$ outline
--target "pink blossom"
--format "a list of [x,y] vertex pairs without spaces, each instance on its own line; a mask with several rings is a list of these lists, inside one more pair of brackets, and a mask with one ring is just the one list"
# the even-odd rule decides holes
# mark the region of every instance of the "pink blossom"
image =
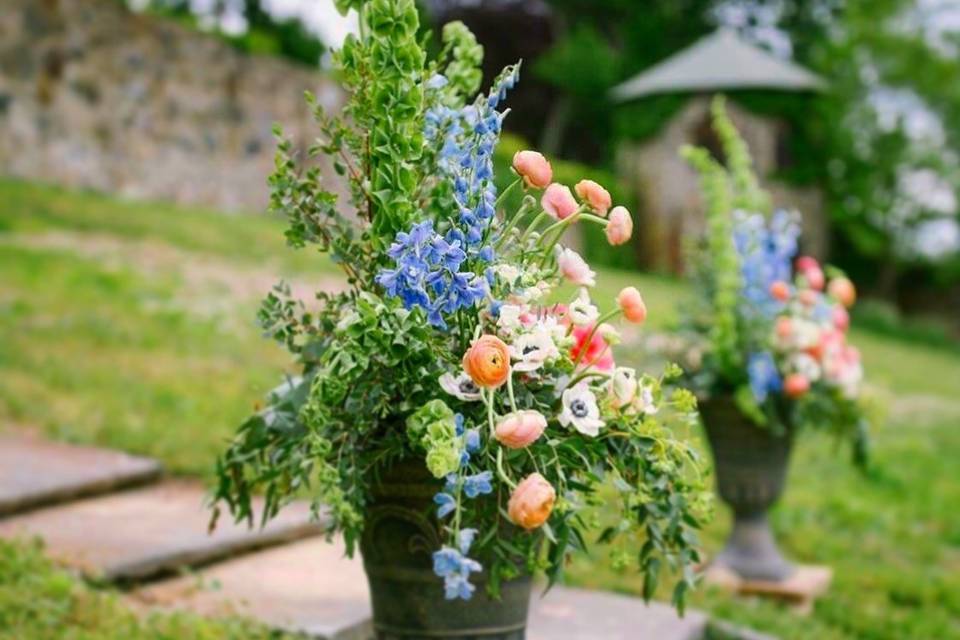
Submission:
[[604,188],[596,182],[592,180],[584,179],[577,183],[574,190],[581,200],[586,202],[593,209],[602,216],[606,215],[612,203],[612,199],[610,193]]
[[531,410],[524,410],[507,415],[495,426],[495,439],[508,448],[517,449],[526,447],[534,442],[541,436],[547,425],[545,417],[537,411]]
[[792,398],[797,398],[808,392],[810,388],[810,380],[805,376],[798,373],[788,374],[784,380],[784,391],[786,395]]
[[617,206],[611,211],[605,231],[608,241],[612,246],[621,245],[629,241],[632,235],[633,227],[633,222],[629,212],[624,206]]
[[828,294],[844,306],[848,308],[852,307],[856,300],[856,290],[852,282],[847,277],[838,277],[830,281],[828,288]]
[[546,189],[541,198],[541,205],[548,214],[555,219],[562,220],[568,218],[576,212],[579,206],[568,186],[557,183],[552,183]]
[[850,316],[846,309],[843,305],[837,305],[833,307],[832,314],[833,323],[836,328],[841,331],[847,331],[850,325]]
[[589,266],[578,253],[568,248],[559,250],[557,258],[559,268],[561,273],[567,280],[576,285],[591,287],[595,285],[595,272],[591,270]]
[[551,182],[553,173],[552,168],[548,160],[539,152],[528,150],[517,151],[513,158],[513,167],[523,179],[527,186],[541,189],[548,186]]
[[[592,367],[602,371],[612,371],[615,367],[614,359],[609,345],[603,337],[602,332],[593,330],[594,325],[575,326],[572,333],[574,344],[571,350],[571,357],[575,360],[579,359],[582,366]],[[592,334],[589,345],[586,344],[587,338]]]
[[638,290],[634,287],[626,287],[620,291],[617,297],[617,302],[626,319],[631,323],[642,324],[645,320],[647,316],[647,310],[642,297]]

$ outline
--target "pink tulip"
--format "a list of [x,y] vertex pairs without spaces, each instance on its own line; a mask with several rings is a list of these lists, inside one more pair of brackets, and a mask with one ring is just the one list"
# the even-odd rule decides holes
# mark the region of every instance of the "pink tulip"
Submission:
[[508,516],[513,523],[529,531],[542,526],[548,519],[552,511],[556,498],[556,491],[545,478],[538,473],[533,473],[522,480],[514,490],[508,502]]
[[610,193],[595,181],[584,179],[577,183],[574,189],[578,197],[585,202],[601,216],[605,216],[612,203],[612,199]]
[[611,211],[605,231],[608,242],[614,246],[621,245],[629,241],[632,235],[633,227],[633,222],[629,212],[624,206],[617,206]]
[[545,417],[537,411],[531,410],[522,410],[505,416],[495,427],[495,437],[500,443],[509,448],[518,449],[526,447],[533,443],[541,436],[547,425]]
[[637,324],[642,324],[645,320],[647,316],[647,309],[640,293],[635,287],[627,287],[622,289],[617,297],[617,302],[624,316],[629,322]]
[[541,198],[541,205],[548,214],[555,219],[562,220],[570,217],[576,212],[579,206],[576,200],[568,187],[557,183],[552,183],[546,189]]
[[523,179],[527,186],[540,189],[547,187],[551,182],[553,173],[552,168],[548,160],[539,152],[529,150],[517,151],[513,158],[513,167]]
[[558,252],[557,260],[559,269],[561,273],[567,280],[576,285],[591,287],[595,285],[595,272],[591,270],[589,266],[578,253],[568,248],[564,248]]

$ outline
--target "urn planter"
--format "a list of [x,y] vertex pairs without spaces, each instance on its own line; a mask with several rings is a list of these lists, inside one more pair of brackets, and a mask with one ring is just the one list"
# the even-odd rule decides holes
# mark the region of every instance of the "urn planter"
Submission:
[[[432,499],[442,485],[418,462],[400,462],[382,473],[372,486],[372,502],[367,508],[360,547],[370,590],[375,640],[408,640],[442,638],[452,640],[524,640],[531,590],[531,577],[527,575],[500,583],[500,600],[495,600],[487,594],[488,576],[485,571],[470,578],[477,588],[470,600],[445,600],[442,580],[432,570],[432,554],[443,542]],[[479,560],[487,566],[482,555]]]
[[733,529],[725,546],[715,561],[745,579],[777,582],[786,580],[793,575],[795,567],[780,553],[767,518],[767,511],[779,498],[783,490],[793,442],[793,432],[775,433],[771,429],[757,425],[739,411],[732,398],[720,396],[701,403],[700,411],[714,458],[717,487],[721,499],[731,507],[734,516]]

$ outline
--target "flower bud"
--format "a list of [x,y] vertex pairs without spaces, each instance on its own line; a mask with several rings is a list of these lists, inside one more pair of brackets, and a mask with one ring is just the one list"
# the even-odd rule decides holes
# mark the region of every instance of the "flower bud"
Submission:
[[838,277],[830,281],[828,288],[828,294],[845,307],[849,308],[852,307],[856,300],[856,290],[852,282],[847,277]]
[[614,246],[621,245],[629,241],[632,235],[633,227],[633,222],[629,212],[624,206],[617,206],[611,211],[605,233],[609,243]]
[[585,202],[595,211],[602,216],[606,216],[607,212],[612,204],[612,199],[610,193],[604,188],[596,182],[592,180],[584,179],[577,183],[574,189],[578,197]]
[[617,302],[624,316],[629,322],[637,324],[642,324],[645,320],[647,316],[647,309],[640,293],[635,287],[627,287],[621,290],[617,298]]
[[540,189],[547,187],[551,182],[553,173],[552,168],[548,160],[539,152],[528,150],[523,150],[515,153],[512,163],[515,170],[523,179],[527,186]]
[[548,185],[541,198],[541,205],[546,212],[555,219],[560,220],[566,219],[574,214],[579,207],[573,195],[567,186],[556,183]]
[[508,415],[501,419],[495,429],[495,437],[498,442],[511,449],[518,449],[526,447],[533,443],[541,436],[547,425],[545,417],[537,411],[531,410],[523,410]]

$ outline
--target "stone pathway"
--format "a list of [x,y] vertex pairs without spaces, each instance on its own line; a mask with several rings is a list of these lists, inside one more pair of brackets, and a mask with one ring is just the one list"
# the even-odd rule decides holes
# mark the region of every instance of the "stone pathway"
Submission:
[[[342,543],[321,538],[325,522],[310,522],[307,504],[293,504],[263,530],[249,530],[223,519],[212,536],[206,533],[208,518],[202,487],[193,482],[159,479],[159,464],[114,452],[58,444],[17,436],[4,436],[0,438],[0,537],[42,536],[50,556],[92,579],[136,584],[127,597],[140,607],[189,610],[207,616],[234,614],[253,618],[275,629],[300,633],[317,640],[370,640],[369,601],[361,561],[344,557]],[[704,640],[712,622],[701,612],[690,612],[682,619],[668,606],[610,593],[556,588],[543,598],[533,597],[528,640],[632,640],[640,637],[661,640]],[[763,638],[760,635],[731,633],[728,627],[722,638]],[[187,568],[198,568],[194,574],[183,574]]]

